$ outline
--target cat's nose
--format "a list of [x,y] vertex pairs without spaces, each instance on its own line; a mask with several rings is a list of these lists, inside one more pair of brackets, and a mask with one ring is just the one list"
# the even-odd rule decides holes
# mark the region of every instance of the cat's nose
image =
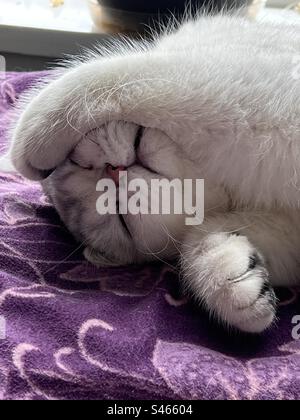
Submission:
[[110,164],[108,164],[106,169],[107,171],[108,176],[114,181],[117,186],[119,185],[120,173],[126,171],[126,167],[124,166],[116,166],[116,167]]

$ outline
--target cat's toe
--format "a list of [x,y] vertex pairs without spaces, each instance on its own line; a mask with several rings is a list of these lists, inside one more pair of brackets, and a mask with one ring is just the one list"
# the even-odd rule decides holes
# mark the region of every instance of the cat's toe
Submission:
[[220,322],[245,332],[254,333],[259,333],[265,330],[274,322],[276,310],[276,297],[269,281],[269,275],[262,256],[244,236],[225,234],[215,234],[209,236],[198,248],[199,254],[195,256],[195,251],[183,254],[183,267],[185,274],[184,283],[196,300],[203,302],[208,311],[214,315]]

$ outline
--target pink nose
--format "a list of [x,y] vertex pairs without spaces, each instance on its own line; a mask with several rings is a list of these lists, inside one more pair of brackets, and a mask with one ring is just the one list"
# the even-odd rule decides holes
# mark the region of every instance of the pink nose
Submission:
[[126,167],[124,166],[119,166],[115,167],[109,164],[107,166],[107,173],[110,178],[114,181],[117,186],[119,185],[119,180],[120,172],[126,171]]

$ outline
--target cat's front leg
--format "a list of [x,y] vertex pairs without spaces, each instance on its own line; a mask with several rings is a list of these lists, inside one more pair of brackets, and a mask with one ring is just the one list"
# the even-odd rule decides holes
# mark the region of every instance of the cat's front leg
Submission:
[[189,243],[185,245],[182,259],[183,279],[185,288],[197,301],[202,303],[211,314],[221,322],[246,332],[259,333],[269,327],[275,319],[276,303],[276,298],[269,280],[269,274],[262,256],[246,237],[227,233],[218,233],[209,235],[198,244],[189,239]]

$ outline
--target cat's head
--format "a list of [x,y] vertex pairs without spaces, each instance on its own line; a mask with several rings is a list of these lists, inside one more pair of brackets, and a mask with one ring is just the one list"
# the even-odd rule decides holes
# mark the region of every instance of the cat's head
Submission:
[[[45,191],[51,199],[61,218],[74,236],[84,245],[86,258],[100,265],[120,265],[152,260],[170,258],[177,254],[185,225],[185,214],[177,214],[171,204],[163,201],[175,196],[163,197],[154,197],[151,193],[151,181],[156,180],[182,180],[190,174],[192,165],[184,156],[183,151],[165,134],[160,130],[141,127],[133,123],[113,121],[87,133],[64,162],[56,168],[52,174],[42,182]],[[120,214],[120,209],[126,209],[129,200],[134,197],[147,197],[149,213],[151,213],[151,200],[160,200],[157,214],[132,214],[130,207],[125,214]],[[127,182],[137,180],[138,184],[136,190],[120,195],[119,172],[126,175]],[[116,203],[116,214],[104,214],[99,209],[99,204]],[[99,184],[101,180],[110,180],[115,188],[107,189],[100,191]],[[170,214],[162,214],[162,206],[170,204]]]

